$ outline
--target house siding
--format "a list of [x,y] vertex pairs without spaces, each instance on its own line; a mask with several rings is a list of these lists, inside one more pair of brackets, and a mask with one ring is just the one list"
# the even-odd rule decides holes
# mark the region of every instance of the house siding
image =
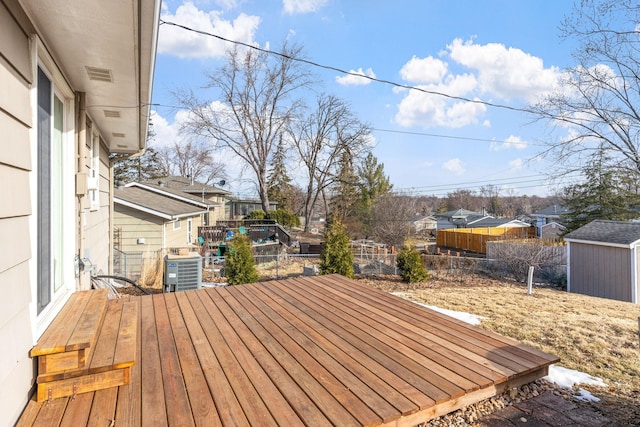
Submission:
[[577,293],[598,297],[614,299],[628,302],[632,302],[631,288],[630,284],[632,271],[631,258],[631,253],[629,249],[600,245],[595,245],[577,242],[571,242],[570,253],[570,292]]
[[24,15],[16,16],[21,10],[16,1],[0,0],[0,130],[0,196],[3,201],[0,207],[0,251],[3,255],[0,259],[0,291],[3,296],[0,301],[0,342],[7,343],[0,354],[0,425],[11,425],[16,420],[27,401],[29,389],[33,383],[34,364],[27,355],[33,343],[31,311],[31,274],[30,270],[31,248],[30,218],[32,211],[30,198],[31,156],[30,146],[31,110],[30,91],[32,82],[31,53],[28,31],[19,24],[27,21]]
[[[107,150],[100,144],[99,184],[99,206],[97,210],[85,209],[85,225],[83,231],[83,256],[89,258],[95,267],[97,273],[106,274],[110,274],[110,263],[109,248],[111,244],[112,238],[110,230],[110,203],[111,189],[109,160]],[[81,288],[86,288],[91,285],[84,279]],[[85,165],[87,168],[91,159],[85,158]]]
[[[122,205],[116,204],[114,207],[114,228],[122,230],[120,235],[119,244],[119,250],[125,252],[152,252],[163,248],[163,234],[162,234],[164,219]],[[137,244],[139,237],[145,240],[145,244]]]

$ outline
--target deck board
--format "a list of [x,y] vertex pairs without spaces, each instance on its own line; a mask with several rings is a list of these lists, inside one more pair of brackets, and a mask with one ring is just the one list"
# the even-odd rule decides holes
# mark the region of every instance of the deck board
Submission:
[[[129,426],[314,425],[369,426],[414,425],[546,374],[548,366],[558,359],[505,337],[459,321],[421,306],[340,276],[331,275],[310,278],[304,277],[231,287],[223,287],[127,298],[129,306],[118,321],[125,334],[137,328],[137,333],[123,339],[122,346],[136,345],[136,359],[127,385],[45,402],[30,401],[18,425],[104,425]],[[132,312],[138,312],[138,324],[125,323]],[[116,322],[108,312],[104,322]],[[114,333],[106,333],[105,339],[115,339]],[[119,327],[107,325],[108,331],[116,331]]]

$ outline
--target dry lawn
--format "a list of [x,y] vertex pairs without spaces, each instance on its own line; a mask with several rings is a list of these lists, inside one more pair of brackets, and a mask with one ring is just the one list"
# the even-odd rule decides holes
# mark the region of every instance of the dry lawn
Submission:
[[527,295],[526,286],[511,282],[499,281],[476,275],[453,276],[441,275],[433,277],[426,283],[414,285],[404,284],[396,278],[384,277],[364,278],[360,279],[373,286],[392,292],[402,292],[409,299],[426,304],[483,316],[482,327],[513,338],[561,358],[559,365],[586,373],[604,380],[608,387],[583,387],[602,400],[592,405],[606,416],[624,425],[640,425],[640,360],[638,330],[638,318],[640,314],[640,306],[611,300],[574,294],[548,287],[534,287],[533,295]]

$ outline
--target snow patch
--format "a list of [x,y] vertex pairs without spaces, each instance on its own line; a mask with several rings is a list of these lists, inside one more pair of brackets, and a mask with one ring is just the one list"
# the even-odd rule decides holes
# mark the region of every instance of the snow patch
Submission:
[[439,313],[444,314],[472,325],[479,325],[485,317],[464,312],[457,311],[440,308],[441,307],[427,305],[419,302],[413,301],[410,298],[407,294],[400,292],[391,293],[395,295],[411,301],[417,304],[430,309]]
[[[575,385],[581,384],[598,386],[602,387],[606,387],[606,383],[601,379],[579,371],[569,369],[555,365],[549,365],[549,375],[545,379],[556,384],[561,387],[571,389]],[[597,402],[600,400],[589,392],[583,389],[579,389],[576,399],[583,401],[590,401]]]

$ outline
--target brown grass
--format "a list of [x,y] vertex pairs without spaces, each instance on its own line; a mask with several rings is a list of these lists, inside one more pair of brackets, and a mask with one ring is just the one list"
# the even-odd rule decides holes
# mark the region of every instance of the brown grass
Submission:
[[638,318],[640,314],[640,306],[629,303],[568,293],[554,288],[535,287],[532,295],[527,295],[526,286],[472,275],[452,277],[443,275],[433,277],[428,283],[409,286],[395,280],[363,278],[365,282],[388,291],[401,291],[411,300],[452,310],[461,311],[483,316],[482,327],[513,338],[561,358],[559,365],[586,373],[603,379],[608,387],[585,387],[603,401],[593,405],[605,414],[625,425],[636,425],[640,420],[640,362],[638,332]]

